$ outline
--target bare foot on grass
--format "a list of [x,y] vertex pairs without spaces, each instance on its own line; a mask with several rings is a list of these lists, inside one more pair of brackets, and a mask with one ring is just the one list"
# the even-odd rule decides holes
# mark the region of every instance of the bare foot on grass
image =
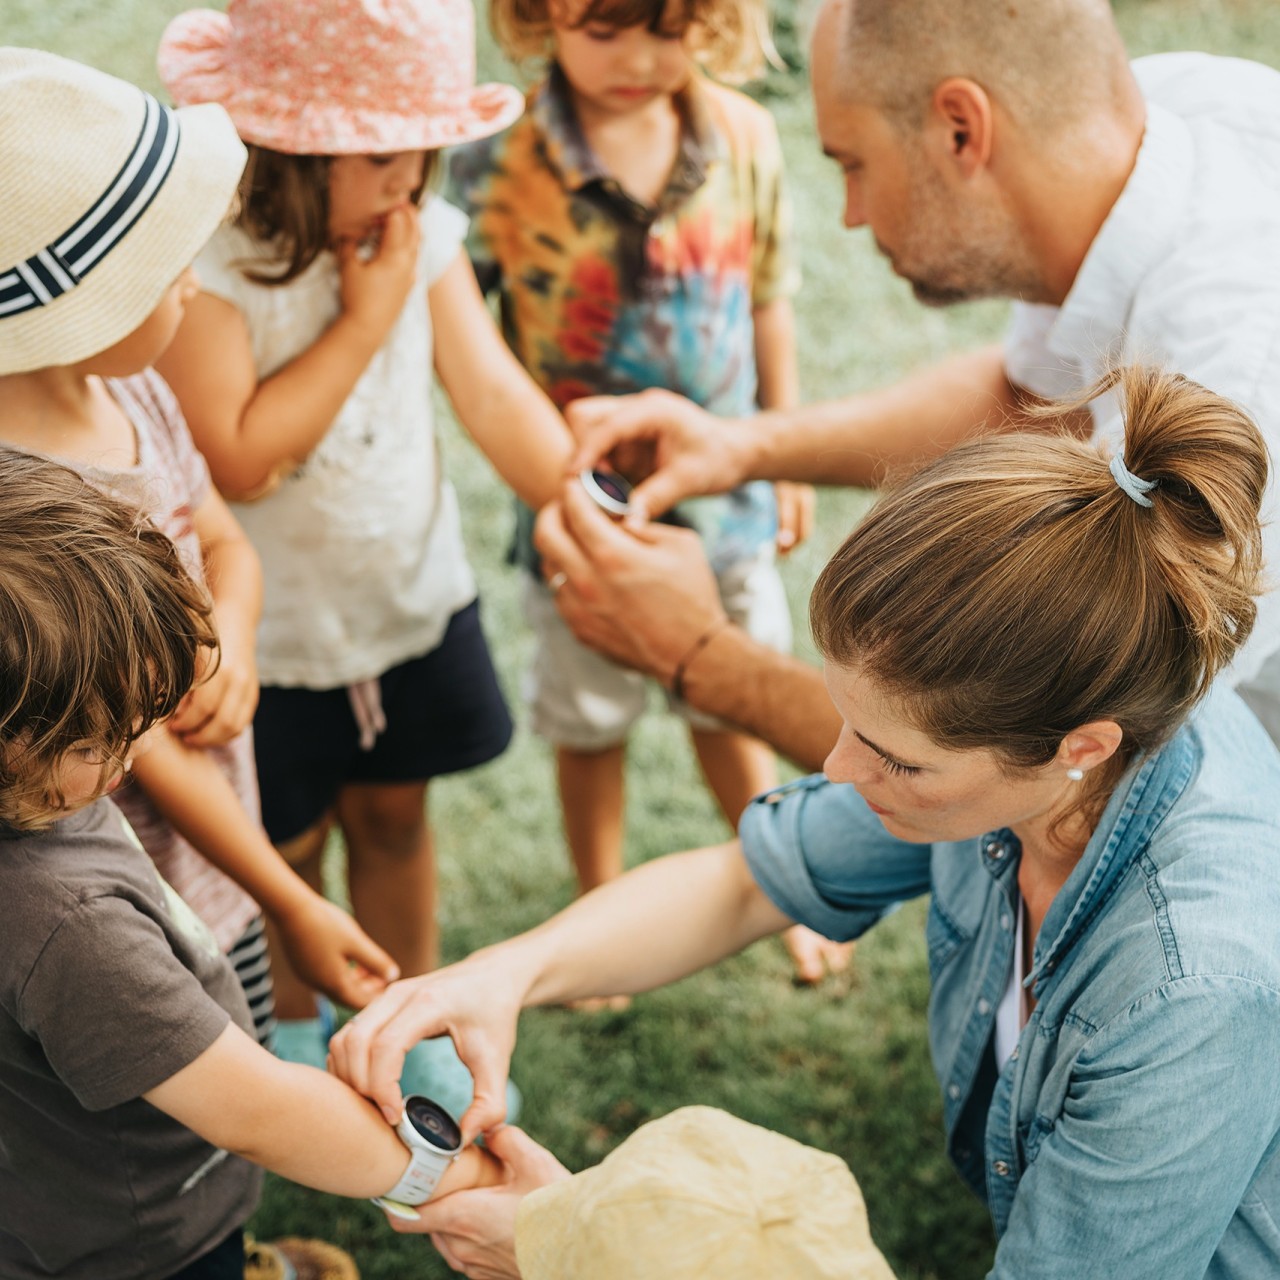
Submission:
[[853,942],[834,942],[801,925],[795,925],[783,933],[783,940],[794,966],[796,980],[802,984],[811,985],[821,982],[826,975],[842,972],[849,967],[855,947]]

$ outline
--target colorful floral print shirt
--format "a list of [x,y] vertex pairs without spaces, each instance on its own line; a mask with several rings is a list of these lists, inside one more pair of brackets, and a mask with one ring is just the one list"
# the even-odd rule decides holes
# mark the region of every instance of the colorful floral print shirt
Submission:
[[[520,360],[560,408],[585,395],[632,393],[656,386],[678,392],[719,415],[746,416],[755,410],[757,389],[752,310],[795,291],[798,281],[785,249],[788,218],[779,141],[769,112],[739,93],[699,78],[677,98],[686,126],[666,189],[653,207],[636,201],[605,170],[583,136],[563,74],[554,67],[548,79],[531,93],[525,115],[506,132],[453,151],[450,164],[450,198],[472,216],[468,247],[482,289],[499,291],[504,334]],[[676,514],[702,532],[713,566],[720,569],[759,553],[773,538],[777,520],[771,485],[756,481],[725,495],[684,502]],[[527,512],[518,530],[515,560],[533,564]]]

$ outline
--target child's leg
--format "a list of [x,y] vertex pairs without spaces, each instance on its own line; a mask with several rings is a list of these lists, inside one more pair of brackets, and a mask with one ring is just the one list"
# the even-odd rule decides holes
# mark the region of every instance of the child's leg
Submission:
[[556,747],[557,774],[566,839],[577,875],[580,893],[585,893],[621,874],[623,864],[624,777],[625,746],[617,746],[596,752],[580,751],[565,747]]
[[623,864],[623,778],[626,737],[632,724],[644,711],[647,695],[645,677],[620,667],[577,641],[557,611],[551,594],[544,585],[531,579],[524,590],[524,610],[537,642],[527,686],[533,732],[554,746],[566,839],[583,894],[621,873]]
[[754,796],[777,785],[777,770],[775,757],[771,749],[759,739],[731,730],[709,729],[691,725],[691,738],[705,779],[731,828],[736,831],[742,812]]
[[[527,683],[532,729],[555,748],[559,792],[566,839],[582,894],[620,875],[623,867],[625,739],[632,724],[644,712],[647,696],[645,677],[622,668],[578,642],[557,612],[551,593],[540,583],[530,578],[524,594],[524,611],[536,639],[534,662]],[[572,1007],[589,1011],[605,1008],[621,1010],[631,1002],[627,995],[577,1001]]]
[[[741,815],[752,797],[777,785],[776,761],[771,750],[757,739],[735,732],[691,728],[691,736],[705,778],[730,826],[736,830]],[[853,950],[853,943],[834,943],[802,925],[794,925],[782,935],[794,966],[797,980],[804,983],[817,983],[829,972],[839,972],[847,967]]]
[[438,939],[436,925],[436,873],[432,842],[426,815],[426,784],[422,782],[347,785],[339,795],[338,816],[347,846],[348,882],[353,913],[372,938],[389,952],[405,976],[420,974],[435,968],[438,962]]
[[[734,731],[685,707],[680,710],[690,724],[691,735],[707,782],[732,828],[736,831],[742,813],[752,797],[777,785],[776,761],[771,750],[762,742]],[[770,548],[758,558],[733,565],[719,575],[721,597],[728,616],[756,640],[787,653],[791,647],[791,630],[788,603]],[[837,972],[847,968],[855,944],[832,942],[800,924],[782,934],[798,980],[805,983],[820,982],[827,972]]]

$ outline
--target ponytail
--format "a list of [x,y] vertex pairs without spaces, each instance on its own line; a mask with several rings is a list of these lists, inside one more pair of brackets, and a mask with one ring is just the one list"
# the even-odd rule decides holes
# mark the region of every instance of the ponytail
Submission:
[[1125,422],[1125,449],[1119,464],[1092,445],[1064,437],[1016,434],[962,445],[913,475],[883,498],[826,566],[812,594],[810,612],[815,642],[829,662],[857,668],[903,699],[919,728],[945,747],[993,749],[1011,769],[1042,766],[1052,760],[1065,734],[1091,720],[1112,719],[1123,729],[1122,746],[1108,767],[1094,771],[1085,805],[1101,804],[1130,760],[1167,740],[1244,642],[1253,626],[1263,561],[1259,511],[1267,479],[1267,451],[1255,423],[1233,403],[1176,374],[1138,366],[1110,373],[1076,405],[1048,407],[1046,417],[1115,390]]

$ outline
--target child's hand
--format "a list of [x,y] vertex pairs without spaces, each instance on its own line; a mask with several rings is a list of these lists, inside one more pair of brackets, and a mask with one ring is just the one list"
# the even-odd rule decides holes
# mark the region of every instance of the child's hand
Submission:
[[223,745],[238,736],[252,720],[258,701],[259,689],[252,635],[244,642],[233,638],[229,629],[221,638],[217,670],[206,680],[202,678],[208,664],[216,659],[207,650],[203,651],[201,673],[192,689],[184,698],[169,723],[169,729],[189,747],[205,747]]
[[341,241],[337,250],[340,272],[340,294],[343,313],[361,328],[375,345],[380,345],[401,313],[415,283],[421,232],[416,208],[406,206],[392,210],[386,217],[381,236],[372,256],[363,257],[361,245],[349,240]]
[[295,971],[302,980],[334,1001],[348,1007],[360,1009],[400,975],[398,968],[389,955],[373,942],[350,915],[309,888],[288,912],[273,916],[273,922]]
[[812,485],[785,481],[779,481],[774,483],[778,518],[778,527],[776,543],[778,554],[784,556],[809,537],[813,528],[816,504],[816,493]]

